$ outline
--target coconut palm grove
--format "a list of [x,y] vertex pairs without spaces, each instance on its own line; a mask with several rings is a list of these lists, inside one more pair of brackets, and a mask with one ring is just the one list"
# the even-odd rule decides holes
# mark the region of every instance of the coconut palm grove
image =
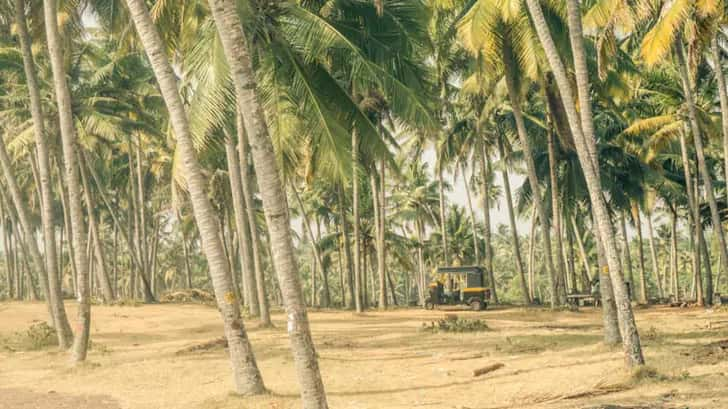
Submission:
[[0,408],[110,409],[173,408],[530,408],[631,409],[728,408],[728,249],[728,2],[711,0],[0,0]]

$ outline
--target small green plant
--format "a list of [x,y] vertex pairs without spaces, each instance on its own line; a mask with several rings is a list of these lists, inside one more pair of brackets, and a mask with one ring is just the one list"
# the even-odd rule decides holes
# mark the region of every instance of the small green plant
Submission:
[[485,321],[478,319],[474,319],[460,318],[456,316],[450,316],[450,315],[436,322],[424,323],[422,325],[422,330],[430,332],[453,332],[460,333],[485,331],[489,329]]

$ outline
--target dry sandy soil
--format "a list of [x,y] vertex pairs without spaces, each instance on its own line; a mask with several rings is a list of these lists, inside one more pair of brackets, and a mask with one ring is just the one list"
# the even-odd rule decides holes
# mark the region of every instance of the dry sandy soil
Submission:
[[[467,311],[457,312],[462,318],[479,318],[487,321],[490,331],[464,334],[425,332],[421,325],[443,318],[444,311],[403,310],[357,315],[350,312],[314,311],[310,315],[324,380],[332,408],[604,408],[612,406],[622,408],[728,408],[728,340],[728,316],[728,310],[679,309],[663,307],[637,310],[637,317],[650,370],[636,375],[625,371],[621,352],[600,344],[600,311],[587,307],[578,312],[551,312],[543,309],[501,308],[477,313]],[[299,408],[298,389],[281,313],[274,315],[276,329],[258,329],[252,320],[246,324],[270,395],[244,399],[231,394],[231,376],[225,350],[220,346],[208,350],[180,353],[179,351],[219,338],[222,332],[218,311],[206,306],[165,304],[134,307],[93,307],[92,346],[87,365],[70,367],[67,354],[53,348],[25,352],[0,346],[0,409],[156,409]],[[0,306],[0,338],[7,337],[44,318],[45,308],[40,304],[3,302]],[[500,362],[505,367],[479,377],[472,376],[473,369]],[[74,317],[75,305],[67,304],[69,315]]]

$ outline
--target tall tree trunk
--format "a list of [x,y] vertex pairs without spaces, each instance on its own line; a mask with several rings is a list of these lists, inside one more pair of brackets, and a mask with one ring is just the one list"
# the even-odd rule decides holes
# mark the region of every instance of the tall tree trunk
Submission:
[[726,83],[718,41],[718,36],[719,30],[717,30],[711,41],[711,52],[714,62],[714,69],[718,87],[719,95],[723,139],[724,169],[725,180],[728,181],[728,90],[726,87]]
[[179,208],[176,209],[176,214],[182,238],[182,242],[184,261],[185,272],[186,286],[188,289],[192,289],[192,281],[190,264],[189,255],[189,251],[188,242],[186,234],[182,225],[182,219],[181,214]]
[[377,263],[377,274],[379,278],[379,291],[378,306],[380,310],[385,310],[387,307],[386,288],[386,283],[384,280],[385,270],[384,272],[383,258],[380,256],[384,248],[383,236],[382,231],[383,225],[380,213],[381,209],[379,201],[379,190],[376,178],[375,172],[370,172],[370,182],[375,224],[375,239]]
[[254,264],[247,244],[250,240],[250,229],[248,225],[248,218],[245,208],[246,204],[242,187],[240,161],[234,143],[230,137],[226,137],[225,142],[225,148],[228,167],[229,180],[231,187],[236,228],[239,244],[238,249],[242,275],[241,280],[243,284],[243,291],[250,315],[255,317],[260,315],[260,311],[255,277]]
[[379,280],[379,309],[387,309],[387,295],[385,278],[388,274],[387,267],[386,234],[387,230],[386,215],[386,168],[384,159],[380,159],[380,178],[379,201],[379,218],[378,223],[380,227],[378,239],[380,249],[377,253],[377,260]]
[[[535,240],[537,224],[536,211],[534,207],[531,213],[529,242],[528,261],[528,277],[529,297],[533,303],[535,299],[535,285],[536,287],[535,278],[535,268],[536,270],[535,261]],[[543,300],[539,300],[539,304],[543,302]]]
[[[574,53],[574,60],[581,112],[581,127],[574,102],[574,96],[563,64],[550,32],[538,0],[527,0],[527,5],[540,41],[544,48],[547,59],[553,71],[565,109],[570,127],[575,138],[577,152],[586,181],[595,218],[598,223],[598,232],[605,250],[610,277],[617,309],[617,313],[622,336],[625,359],[628,366],[643,365],[644,359],[633,313],[621,269],[613,228],[605,200],[603,196],[599,174],[591,112],[588,75],[581,25],[581,12],[578,0],[567,0],[567,7],[571,42]],[[582,135],[582,126],[585,131]]]
[[698,284],[696,287],[699,293],[697,299],[698,305],[703,305],[702,288],[700,277],[700,245],[701,241],[697,238],[702,236],[702,226],[700,219],[697,195],[696,194],[696,187],[693,186],[693,181],[687,144],[686,136],[689,131],[687,124],[679,134],[679,138],[683,171],[686,183],[686,194],[688,202],[688,218],[690,225],[690,231],[695,234],[690,234],[690,245],[693,255],[692,259],[694,278]]
[[503,181],[504,193],[508,210],[509,221],[512,241],[513,252],[520,279],[521,287],[524,299],[524,303],[527,305],[532,303],[531,294],[527,285],[524,264],[522,259],[518,233],[509,177],[506,163],[507,159],[505,155],[505,151],[502,138],[503,134],[496,137],[498,145],[499,155],[503,164],[501,173]]
[[96,206],[92,196],[87,178],[84,164],[90,166],[83,153],[79,151],[79,158],[82,162],[79,166],[84,194],[84,199],[86,203],[88,219],[88,224],[90,233],[94,238],[92,245],[98,268],[96,272],[98,283],[101,288],[102,295],[105,303],[110,303],[114,301],[114,295],[106,266],[103,245],[98,229],[98,222],[95,214]]
[[[49,276],[46,271],[46,265],[37,245],[30,219],[27,203],[22,194],[12,169],[10,159],[7,153],[3,138],[0,135],[0,163],[15,211],[10,208],[10,202],[5,196],[5,191],[1,192],[5,203],[8,215],[13,219],[17,213],[18,223],[14,219],[12,224],[18,231],[17,238],[24,237],[24,245],[38,272],[39,280],[42,292],[45,299],[51,323],[56,330],[60,348],[68,348],[73,335],[65,313],[61,299],[54,304],[50,290]],[[56,281],[58,277],[54,267],[53,269]]]
[[484,218],[484,236],[485,258],[491,290],[492,298],[493,302],[497,304],[499,300],[496,289],[496,284],[493,265],[494,261],[494,254],[492,242],[491,222],[490,211],[490,181],[492,173],[489,150],[487,145],[484,141],[480,144],[481,152],[481,162],[480,160],[482,182]]
[[[713,227],[718,240],[718,244],[720,252],[723,272],[728,272],[728,251],[723,228],[718,209],[713,186],[712,177],[709,172],[707,165],[703,146],[702,135],[699,128],[695,103],[693,95],[693,88],[689,77],[686,59],[685,52],[680,39],[676,43],[676,52],[678,59],[678,67],[682,82],[684,98],[687,108],[689,121],[694,143],[698,164],[699,174],[703,181],[706,198],[709,205]],[[712,305],[712,277],[706,274],[706,286],[708,290],[705,295],[705,301],[707,305]]]
[[[116,211],[104,193],[100,180],[93,166],[85,166],[89,173],[105,206],[112,218],[114,224],[118,231],[123,232],[122,237],[125,241],[128,247],[132,266],[141,269],[141,262],[138,258],[138,254],[134,250],[132,235],[131,217],[129,217],[129,225],[126,231],[122,227],[120,219]],[[140,275],[144,293],[145,301],[152,303],[155,301],[150,285],[147,279],[144,275]],[[82,160],[80,163],[88,165],[88,161]],[[134,293],[130,291],[130,296],[135,297]],[[132,271],[131,277],[133,280],[134,276]],[[134,285],[131,285],[130,289],[134,289]]]
[[[291,189],[295,199],[300,209],[303,220],[304,230],[307,237],[309,239],[314,257],[314,266],[320,270],[324,275],[324,269],[323,264],[318,246],[318,243],[313,233],[309,216],[306,211],[305,207],[295,186],[291,185]],[[316,292],[314,286],[312,286],[312,292]],[[314,274],[315,270],[311,273]]]
[[347,287],[349,297],[346,301],[346,307],[350,309],[354,309],[354,300],[353,267],[349,234],[348,223],[346,219],[345,201],[343,188],[340,183],[337,187],[337,193],[339,212],[339,217],[341,221],[341,226],[342,232],[346,271]]
[[640,269],[640,294],[639,303],[646,304],[648,300],[646,282],[646,274],[643,239],[640,211],[636,202],[632,202],[632,215],[637,233],[638,243],[638,253]]
[[[78,293],[77,278],[77,273],[75,261],[75,256],[72,237],[73,237],[72,231],[72,227],[70,219],[70,211],[67,196],[67,192],[63,185],[61,178],[58,178],[58,189],[60,193],[59,195],[61,200],[64,222],[67,233],[67,244],[71,268],[72,292],[76,297]],[[63,173],[60,167],[60,160],[55,161],[59,166],[59,175]]]
[[541,227],[541,233],[547,269],[549,276],[551,292],[551,308],[559,305],[557,285],[557,279],[552,254],[552,250],[549,225],[545,209],[542,202],[541,188],[538,179],[534,160],[530,142],[526,129],[523,116],[520,105],[520,97],[513,73],[511,68],[507,66],[505,74],[509,97],[516,124],[517,131],[527,166],[528,178],[532,193],[532,199]]
[[362,273],[361,264],[361,240],[360,227],[359,204],[359,189],[360,183],[358,170],[360,165],[358,157],[359,151],[359,142],[358,133],[355,128],[352,132],[352,146],[351,150],[352,168],[352,204],[353,226],[353,233],[354,255],[353,254],[355,308],[357,313],[363,312],[362,303],[362,282],[361,277]]
[[79,303],[77,331],[74,339],[72,351],[72,358],[74,362],[85,361],[89,339],[91,317],[90,308],[90,294],[87,256],[82,249],[86,248],[85,235],[86,231],[81,200],[78,170],[74,149],[74,145],[77,139],[71,104],[71,97],[64,68],[64,59],[62,45],[57,23],[57,7],[56,0],[44,0],[44,14],[46,39],[53,75],[53,79],[59,119],[65,170],[65,176],[73,235],[74,248],[79,249],[75,253],[75,262],[78,273],[78,299]]
[[291,238],[288,206],[277,166],[272,143],[268,133],[262,108],[259,104],[254,74],[247,45],[247,41],[233,0],[210,0],[211,9],[217,25],[228,62],[231,68],[238,101],[241,107],[247,134],[251,141],[252,155],[267,220],[272,257],[283,297],[288,320],[288,332],[301,390],[303,406],[307,409],[323,409],[328,407],[326,397],[308,321],[305,304],[298,276],[298,267]]
[[265,389],[240,313],[239,305],[235,299],[222,245],[213,209],[205,190],[206,182],[196,155],[184,106],[177,87],[177,79],[168,59],[163,42],[152,20],[144,0],[127,0],[127,5],[142,44],[148,56],[170,116],[170,121],[177,139],[177,144],[183,164],[184,174],[191,200],[193,211],[200,233],[203,250],[206,256],[218,306],[223,319],[225,335],[228,341],[236,392],[247,395],[264,393]]
[[426,278],[424,257],[423,253],[424,249],[424,245],[423,230],[422,221],[418,218],[416,221],[416,230],[418,243],[417,254],[417,258],[419,271],[418,284],[418,293],[419,301],[420,305],[424,305],[426,296],[425,290],[427,287]]
[[[143,158],[141,146],[141,138],[137,132],[137,142],[135,147],[136,153],[136,161],[135,159],[137,181],[136,186],[138,190],[136,197],[137,202],[136,206],[139,216],[139,247],[140,261],[143,268],[140,272],[143,277],[143,281],[147,282],[151,281],[150,263],[149,258],[146,219],[146,207],[144,190],[144,179],[142,170],[143,164]],[[144,291],[144,299],[146,303],[150,303],[154,302],[154,297],[150,286],[149,291]]]
[[480,255],[476,220],[471,198],[469,178],[467,176],[467,169],[465,163],[463,163],[461,169],[462,167],[462,173],[464,184],[469,215],[471,227],[475,265],[480,265]]
[[678,241],[677,237],[678,233],[678,216],[676,210],[671,206],[671,245],[670,254],[671,290],[675,302],[679,302],[680,298],[678,283]]
[[253,196],[254,185],[252,176],[248,162],[249,154],[249,145],[242,116],[238,110],[236,116],[236,125],[238,140],[238,157],[240,164],[241,183],[247,217],[247,225],[250,230],[250,245],[249,250],[253,259],[253,267],[255,275],[255,282],[260,315],[260,324],[263,328],[272,326],[269,309],[269,304],[265,287],[265,276],[262,263],[261,255],[262,250],[257,225],[254,197]]
[[566,288],[566,270],[563,255],[563,245],[561,231],[560,201],[556,163],[555,136],[549,124],[549,128],[547,131],[547,139],[549,163],[549,172],[551,188],[551,200],[553,233],[556,240],[557,268],[558,296],[561,304],[565,303],[567,291]]
[[658,261],[657,256],[657,252],[652,222],[652,216],[650,213],[646,213],[647,219],[648,235],[651,257],[655,279],[655,283],[657,287],[659,298],[664,298],[663,288],[661,284]]
[[450,262],[449,257],[447,230],[446,219],[446,202],[444,190],[443,165],[442,163],[438,163],[437,175],[438,179],[439,201],[439,219],[443,257],[443,265],[448,266]]
[[[328,274],[329,272],[327,266],[322,266],[322,293],[320,302],[322,307],[326,308],[330,307],[331,303],[331,298],[329,280]],[[319,217],[316,217],[316,242],[320,244],[321,238],[321,221]]]
[[57,268],[57,259],[54,230],[55,226],[53,210],[53,199],[49,150],[45,134],[44,117],[40,93],[40,89],[32,53],[32,40],[28,31],[25,15],[25,0],[15,0],[15,10],[16,26],[23,58],[24,69],[29,96],[38,163],[39,185],[41,200],[41,218],[43,229],[46,269],[48,276],[49,292],[47,301],[57,318],[56,327],[59,339],[59,346],[65,349],[70,346],[73,335],[70,329],[62,298],[60,272]]

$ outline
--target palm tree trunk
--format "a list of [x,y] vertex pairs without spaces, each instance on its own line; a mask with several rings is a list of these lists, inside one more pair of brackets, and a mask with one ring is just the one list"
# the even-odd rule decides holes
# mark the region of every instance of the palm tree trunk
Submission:
[[[329,280],[328,274],[329,272],[327,266],[322,266],[322,272],[321,270],[322,280],[322,293],[320,302],[322,307],[326,308],[330,307],[331,303],[331,298]],[[319,243],[321,242],[321,219],[318,217],[316,217],[316,242]]]
[[632,264],[630,247],[630,243],[627,231],[626,224],[625,212],[621,210],[620,215],[620,221],[622,236],[624,242],[623,249],[625,263],[627,271],[627,277],[630,287],[631,299],[635,298],[634,297],[634,281]]
[[711,42],[711,52],[714,62],[714,69],[718,87],[721,116],[721,121],[723,137],[724,170],[725,180],[728,181],[728,90],[726,87],[726,80],[723,72],[723,68],[718,41],[718,32],[717,30]]
[[272,257],[283,298],[288,319],[288,330],[291,346],[301,388],[303,406],[307,409],[324,409],[328,406],[308,321],[304,299],[298,275],[298,267],[291,238],[288,206],[277,166],[272,143],[268,133],[262,108],[259,104],[255,80],[246,38],[233,0],[210,0],[211,9],[216,22],[235,85],[236,94],[244,119],[247,134],[251,141],[252,154],[268,225]]
[[[676,52],[678,59],[678,67],[682,81],[683,91],[687,108],[689,121],[697,157],[699,173],[705,187],[705,194],[710,210],[713,228],[718,239],[718,243],[720,251],[723,271],[728,273],[728,250],[726,247],[726,242],[713,187],[712,177],[709,172],[706,162],[701,133],[699,127],[697,117],[696,107],[693,95],[693,88],[690,82],[684,49],[680,39],[676,43]],[[712,279],[711,275],[706,275],[706,288],[705,301],[708,305],[712,305]]]
[[671,291],[675,302],[679,302],[680,298],[678,283],[678,241],[677,237],[678,233],[678,216],[676,210],[671,206],[671,247],[670,251],[671,279]]
[[345,264],[347,271],[346,277],[347,281],[347,288],[349,297],[346,301],[346,307],[350,309],[354,309],[354,298],[353,269],[350,240],[349,237],[348,223],[346,218],[345,202],[343,188],[340,183],[337,187],[337,193],[339,212],[339,216],[341,223],[341,227],[343,238],[343,243],[345,260]]
[[176,209],[176,214],[182,238],[182,244],[184,260],[185,273],[186,283],[186,287],[191,290],[192,287],[192,281],[189,254],[188,242],[187,237],[181,222],[182,220],[179,208]]
[[[644,361],[641,345],[625,283],[622,274],[613,228],[606,203],[603,197],[598,167],[593,129],[593,121],[590,108],[591,101],[581,25],[581,12],[578,0],[567,0],[570,34],[574,58],[579,96],[579,100],[583,106],[581,110],[583,124],[580,126],[573,95],[567,75],[550,32],[538,0],[527,0],[527,5],[539,38],[553,72],[562,98],[570,127],[575,137],[577,151],[589,192],[595,219],[598,223],[598,233],[604,246],[612,286],[616,304],[626,362],[628,366],[643,365]],[[586,129],[586,133],[582,134],[582,127]]]
[[238,140],[238,157],[240,164],[241,183],[247,218],[247,225],[250,230],[249,252],[251,253],[253,261],[253,267],[255,274],[255,282],[260,315],[260,325],[263,327],[272,327],[269,309],[269,305],[265,285],[265,276],[262,263],[261,254],[261,245],[257,225],[254,197],[253,196],[254,184],[248,161],[249,156],[249,145],[242,116],[238,110],[236,114],[236,125]]
[[448,243],[446,219],[446,203],[444,191],[444,184],[442,164],[438,162],[438,168],[437,173],[438,179],[439,201],[439,217],[441,237],[442,242],[443,262],[445,266],[449,265],[449,256]]
[[499,155],[503,163],[502,174],[504,193],[508,210],[510,228],[512,239],[513,253],[520,278],[521,286],[525,304],[528,305],[532,303],[531,294],[527,285],[524,264],[522,259],[518,233],[509,177],[506,162],[507,161],[503,144],[502,135],[496,137],[498,145]]
[[240,161],[232,139],[226,136],[225,143],[225,148],[227,161],[229,178],[233,202],[234,215],[239,244],[238,248],[242,274],[241,280],[243,284],[243,291],[250,315],[255,317],[260,315],[260,311],[258,299],[253,261],[247,244],[250,240],[250,230],[248,224],[248,218],[245,208],[246,204],[243,192],[241,178]]
[[[70,219],[70,212],[68,204],[67,193],[63,185],[61,178],[58,178],[58,187],[62,210],[63,212],[64,225],[67,232],[67,244],[69,257],[69,261],[71,266],[72,293],[76,296],[78,292],[77,279],[77,273],[75,261],[75,256],[72,238],[73,236],[72,231],[72,227]],[[59,174],[63,173],[60,167],[60,160],[55,162],[59,164]]]
[[90,233],[94,238],[92,245],[94,254],[98,266],[97,275],[98,283],[101,288],[103,298],[105,303],[110,303],[114,301],[114,296],[106,266],[103,245],[99,234],[97,221],[95,213],[96,207],[92,196],[87,178],[84,164],[90,166],[85,159],[85,155],[78,151],[82,163],[79,165],[82,184],[84,192],[84,198],[86,202],[89,229]]
[[416,221],[416,229],[418,242],[417,255],[418,266],[419,270],[418,285],[418,291],[419,301],[420,305],[424,305],[426,295],[425,290],[427,285],[426,280],[425,271],[424,254],[423,256],[424,247],[423,230],[422,221],[418,218]]
[[[535,299],[535,267],[535,240],[537,224],[536,213],[535,207],[531,213],[529,242],[528,263],[528,279],[529,297],[533,303]],[[539,304],[544,301],[540,300]]]
[[648,299],[646,283],[646,274],[644,250],[642,227],[639,207],[636,202],[632,202],[632,216],[637,233],[638,243],[638,251],[640,270],[640,296],[639,303],[646,304]]
[[[93,166],[90,166],[88,162],[81,156],[81,165],[86,164],[86,169],[90,175],[104,204],[112,218],[114,225],[118,231],[123,232],[122,237],[125,241],[129,249],[130,259],[132,265],[141,270],[141,262],[138,258],[138,254],[134,250],[132,236],[131,217],[129,217],[129,227],[125,231],[122,226],[119,215],[106,196],[102,187],[99,176]],[[146,302],[151,303],[156,301],[151,290],[150,283],[144,275],[140,275]],[[135,296],[132,291],[129,296],[133,297]],[[79,151],[79,155],[84,155],[82,151]],[[135,277],[132,271],[131,278]],[[135,287],[132,284],[130,291]],[[133,207],[131,201],[129,207]]]
[[496,285],[493,266],[494,256],[492,241],[490,210],[490,183],[491,173],[490,156],[488,147],[484,141],[480,146],[481,150],[480,155],[480,164],[481,170],[483,202],[484,246],[484,254],[490,285],[493,302],[497,304],[499,301],[496,289]]
[[[136,208],[139,215],[139,246],[140,260],[143,267],[139,274],[143,276],[142,281],[150,282],[151,275],[148,248],[148,244],[146,222],[146,210],[144,188],[144,179],[142,169],[142,165],[143,157],[141,147],[141,138],[137,133],[137,142],[135,147],[136,153],[136,161],[135,159],[137,181],[136,186],[138,190],[136,197],[137,203]],[[150,285],[149,292],[144,291],[144,299],[146,303],[150,303],[154,302],[152,290]]]
[[352,146],[351,150],[352,160],[352,204],[353,226],[353,231],[354,253],[353,257],[354,279],[354,284],[355,308],[357,313],[363,312],[362,303],[362,282],[361,277],[362,273],[361,264],[361,244],[359,206],[359,188],[360,182],[358,169],[360,165],[358,157],[359,149],[359,144],[358,133],[355,128],[352,132]]
[[652,221],[652,217],[650,213],[646,213],[647,219],[648,235],[651,257],[655,279],[656,287],[657,285],[658,294],[661,299],[664,298],[663,288],[661,284],[657,254],[656,244],[655,242]]
[[480,265],[480,257],[479,250],[477,229],[475,215],[472,203],[470,189],[470,185],[469,180],[467,176],[467,170],[464,162],[462,165],[462,172],[464,183],[465,190],[468,209],[470,217],[472,235],[473,247],[475,261],[475,265]]
[[39,185],[41,200],[41,217],[43,229],[46,269],[48,276],[49,292],[47,301],[51,306],[57,319],[56,326],[59,339],[59,345],[64,349],[70,346],[72,335],[63,303],[60,272],[57,268],[57,258],[54,229],[53,200],[49,150],[46,139],[40,89],[32,53],[32,41],[28,31],[25,15],[25,0],[15,0],[15,9],[16,25],[22,53],[24,69],[29,96],[38,161]]
[[379,202],[379,190],[376,178],[375,172],[370,172],[370,182],[375,223],[375,239],[377,263],[377,274],[379,278],[379,289],[378,308],[383,311],[387,308],[386,285],[384,278],[385,272],[382,254],[384,247],[384,243],[382,239],[383,235],[382,231],[383,225],[380,213],[382,208]]
[[[310,242],[314,258],[314,266],[320,270],[323,274],[324,269],[323,264],[317,242],[312,229],[309,216],[306,211],[305,207],[295,186],[291,185],[291,189],[298,205],[303,219],[304,230]],[[315,293],[315,285],[312,285],[312,293]],[[315,275],[315,270],[313,270],[312,275]],[[311,300],[315,300],[313,296]],[[314,305],[313,301],[311,305]]]
[[[379,303],[380,309],[387,309],[387,294],[385,278],[388,276],[387,265],[386,234],[387,230],[386,193],[386,163],[384,159],[380,159],[380,178],[379,201],[379,222],[380,228],[378,240],[380,250],[377,254],[379,281],[380,290],[379,291]],[[394,293],[392,295],[394,301]]]
[[217,303],[223,319],[225,333],[228,343],[236,390],[239,394],[260,394],[266,390],[243,324],[239,306],[234,297],[230,275],[225,258],[213,209],[205,190],[206,182],[201,170],[193,145],[186,112],[177,88],[177,79],[166,54],[165,47],[143,0],[127,0],[128,8],[142,44],[148,56],[170,115],[170,122],[177,138],[177,143],[183,163],[184,174],[191,200],[193,211],[200,233],[203,250],[207,259]]
[[75,262],[78,273],[78,331],[75,336],[72,351],[72,358],[74,362],[85,361],[89,340],[91,316],[90,309],[90,293],[87,255],[81,250],[86,248],[86,228],[84,224],[83,206],[81,202],[81,196],[78,171],[74,145],[77,139],[71,104],[71,97],[66,78],[62,45],[57,22],[57,7],[56,0],[44,0],[44,13],[47,45],[53,74],[53,79],[60,125],[65,171],[65,177],[72,225],[74,248],[78,250],[75,254]]
[[560,303],[565,303],[567,291],[566,288],[566,270],[563,255],[563,245],[561,233],[561,224],[559,191],[556,164],[555,137],[553,130],[550,127],[550,120],[547,132],[547,139],[549,163],[549,172],[551,188],[551,201],[553,228],[553,233],[556,239],[557,269],[557,278]]
[[527,166],[528,178],[532,193],[532,200],[538,216],[541,227],[541,233],[546,261],[546,265],[548,270],[551,290],[551,308],[559,305],[557,285],[557,279],[552,254],[552,250],[549,225],[542,199],[541,190],[538,178],[530,142],[526,129],[520,105],[520,99],[511,67],[505,69],[506,82],[514,116],[518,135],[521,142],[523,152]]

